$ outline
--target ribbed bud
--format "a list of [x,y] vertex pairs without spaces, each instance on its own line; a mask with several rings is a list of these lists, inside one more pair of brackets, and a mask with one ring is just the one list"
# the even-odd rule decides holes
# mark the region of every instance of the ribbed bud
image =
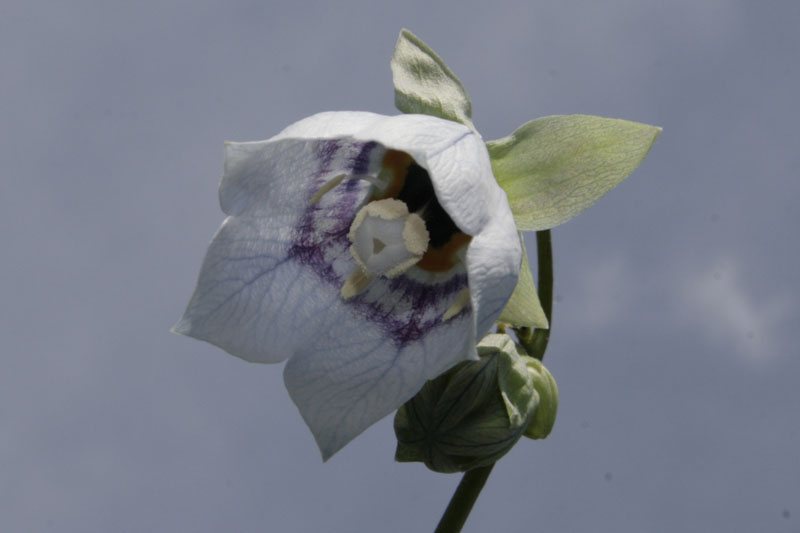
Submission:
[[464,471],[493,463],[506,454],[529,427],[534,417],[539,399],[534,383],[534,374],[528,369],[519,349],[508,335],[490,334],[477,347],[480,360],[463,362],[425,385],[418,394],[398,410],[394,423],[398,443],[395,459],[402,462],[415,461],[423,462],[433,471],[445,473]]

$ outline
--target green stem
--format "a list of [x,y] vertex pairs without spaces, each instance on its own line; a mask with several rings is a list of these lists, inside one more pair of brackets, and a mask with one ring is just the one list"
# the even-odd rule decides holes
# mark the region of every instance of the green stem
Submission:
[[495,464],[490,465],[469,470],[465,473],[443,515],[434,533],[456,533],[460,532],[474,504]]
[[550,325],[547,329],[536,329],[533,333],[531,340],[532,356],[542,361],[549,341],[552,325],[553,286],[554,282],[553,271],[552,244],[550,230],[537,231],[538,285],[538,293],[542,307]]
[[[487,466],[473,469],[465,473],[443,515],[434,533],[459,533],[467,519],[494,466],[492,464]],[[541,304],[550,325],[552,328],[553,274],[553,266],[551,236],[549,230],[537,231],[538,291]],[[518,336],[530,355],[541,360],[548,344],[550,329],[537,329],[531,333],[530,328],[514,328]]]
[[553,280],[553,267],[551,238],[549,229],[537,232],[538,292],[540,303],[549,322],[549,328],[532,330],[527,327],[513,328],[520,342],[530,356],[542,360],[548,343],[552,326]]

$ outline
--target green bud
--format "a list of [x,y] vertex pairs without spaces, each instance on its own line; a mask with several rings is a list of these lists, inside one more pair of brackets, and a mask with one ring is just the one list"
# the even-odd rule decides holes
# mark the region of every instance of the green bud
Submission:
[[524,351],[508,335],[490,334],[477,346],[480,360],[462,362],[425,385],[418,394],[399,409],[393,422],[398,442],[395,459],[402,462],[417,461],[422,462],[433,471],[445,473],[459,472],[494,463],[510,450],[532,423],[540,397],[534,385],[534,376],[521,355]]
[[549,435],[555,423],[558,405],[558,388],[552,375],[539,360],[528,356],[523,356],[528,370],[533,377],[534,386],[539,396],[539,403],[533,418],[525,431],[524,435],[532,439],[543,439]]

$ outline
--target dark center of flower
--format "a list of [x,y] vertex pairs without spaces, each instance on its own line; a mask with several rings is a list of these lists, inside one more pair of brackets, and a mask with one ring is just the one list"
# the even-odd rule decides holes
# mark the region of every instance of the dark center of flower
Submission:
[[428,172],[414,161],[408,154],[394,150],[389,150],[384,157],[382,164],[385,171],[391,173],[389,186],[379,198],[395,198],[406,204],[409,211],[417,213],[424,221],[429,234],[429,247],[417,266],[428,271],[446,271],[453,267],[457,261],[455,254],[472,238],[461,231],[442,207],[437,198]]
[[413,161],[407,168],[404,183],[396,198],[408,205],[409,211],[414,212],[421,211],[420,215],[425,222],[430,234],[430,245],[436,248],[440,248],[447,244],[456,233],[460,233],[459,229],[441,206],[436,197],[433,186],[427,171]]

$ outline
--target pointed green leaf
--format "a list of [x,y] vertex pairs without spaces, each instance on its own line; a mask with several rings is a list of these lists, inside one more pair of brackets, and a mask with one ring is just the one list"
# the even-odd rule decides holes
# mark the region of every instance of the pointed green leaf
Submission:
[[401,112],[425,114],[462,123],[474,129],[471,119],[471,103],[468,94],[458,79],[435,52],[410,31],[403,29],[400,34],[391,61],[391,67],[395,89],[395,105]]
[[524,230],[538,230],[550,228],[566,221],[590,206],[629,175],[641,162],[661,131],[658,127],[622,120],[583,115],[548,116],[526,123],[509,136],[487,143],[495,176],[507,194],[518,228]]
[[522,263],[517,285],[512,295],[501,314],[498,320],[514,326],[525,327],[548,328],[548,321],[540,303],[529,264],[523,236],[520,231],[520,239],[522,247]]

